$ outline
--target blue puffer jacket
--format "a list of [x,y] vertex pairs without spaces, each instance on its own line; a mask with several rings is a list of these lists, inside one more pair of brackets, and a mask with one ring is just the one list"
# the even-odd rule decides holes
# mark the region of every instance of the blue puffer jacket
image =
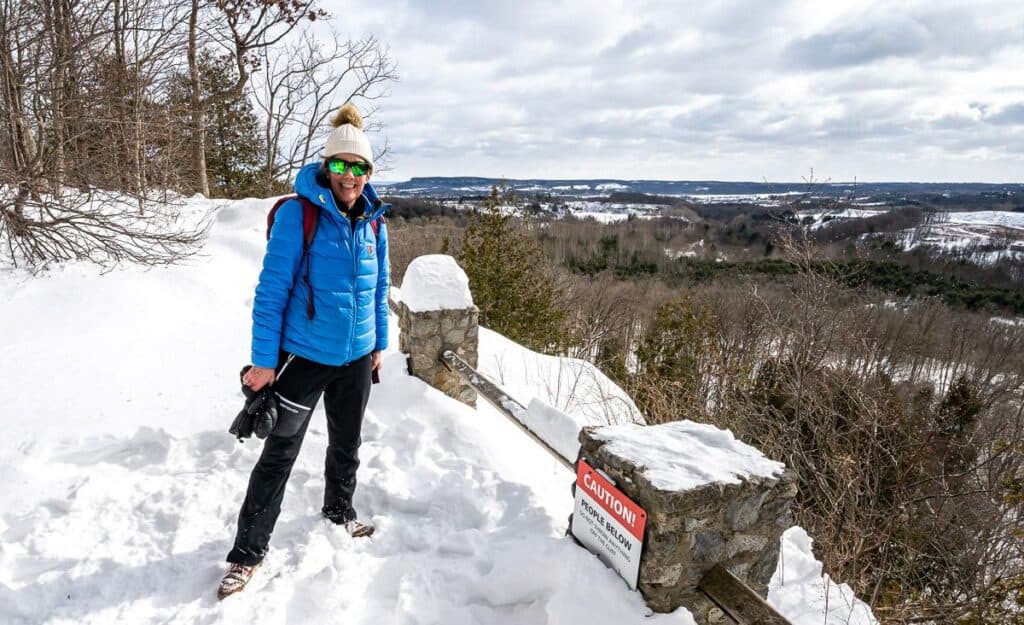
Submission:
[[306,269],[300,266],[303,248],[303,210],[299,200],[288,201],[278,208],[272,227],[254,300],[251,361],[255,366],[273,368],[278,365],[279,349],[325,365],[341,365],[357,359],[372,351],[386,349],[388,342],[388,299],[389,277],[388,239],[385,223],[381,222],[377,234],[369,223],[383,214],[388,206],[381,203],[372,186],[367,182],[362,195],[366,217],[357,221],[354,231],[349,220],[338,209],[325,177],[318,178],[319,162],[303,166],[296,178],[294,190],[320,208],[318,224],[309,252],[309,276],[314,292],[315,317],[311,321],[306,313],[310,290],[302,280]]

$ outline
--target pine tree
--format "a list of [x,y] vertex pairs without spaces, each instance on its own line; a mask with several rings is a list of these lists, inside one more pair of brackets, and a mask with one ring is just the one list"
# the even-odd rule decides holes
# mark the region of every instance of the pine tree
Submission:
[[517,202],[513,191],[503,184],[494,186],[480,209],[470,215],[458,259],[468,276],[475,303],[480,308],[480,323],[527,347],[539,351],[556,352],[562,344],[565,313],[559,303],[561,293],[550,273],[548,262],[538,244],[519,227],[515,214]]
[[653,320],[637,350],[636,357],[644,382],[635,394],[638,404],[652,422],[678,418],[682,413],[692,419],[701,419],[715,393],[715,380],[723,377],[724,360],[719,348],[717,323],[711,311],[687,292],[683,292],[679,297],[658,307]]
[[[212,196],[243,198],[254,192],[261,160],[260,154],[261,144],[257,117],[247,96],[243,94],[237,98],[217,99],[212,101],[205,115],[206,143],[206,167]],[[204,94],[224,92],[235,81],[234,70],[228,58],[219,58],[204,52],[198,62],[202,77]],[[183,74],[178,76],[172,87],[168,103],[174,108],[184,110],[188,101],[188,76]]]

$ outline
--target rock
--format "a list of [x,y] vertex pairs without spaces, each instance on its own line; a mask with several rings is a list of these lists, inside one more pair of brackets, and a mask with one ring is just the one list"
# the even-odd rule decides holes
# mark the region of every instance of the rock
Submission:
[[717,531],[711,530],[696,533],[692,557],[694,561],[702,563],[711,563],[712,565],[721,561],[725,551],[725,542],[721,534]]
[[768,539],[763,535],[741,534],[738,533],[732,536],[726,546],[726,558],[730,559],[739,554],[745,552],[759,552],[763,550],[767,543]]
[[762,504],[768,495],[768,491],[764,491],[741,501],[730,504],[726,511],[726,520],[731,529],[738,531],[744,530],[752,526],[758,519]]

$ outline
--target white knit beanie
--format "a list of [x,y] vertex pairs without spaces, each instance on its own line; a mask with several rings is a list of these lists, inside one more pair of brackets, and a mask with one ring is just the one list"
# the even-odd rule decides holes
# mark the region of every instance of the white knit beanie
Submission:
[[324,153],[326,159],[338,154],[347,153],[358,155],[373,167],[373,157],[370,142],[362,130],[363,122],[358,110],[352,103],[346,103],[338,111],[330,121],[334,127],[327,140]]

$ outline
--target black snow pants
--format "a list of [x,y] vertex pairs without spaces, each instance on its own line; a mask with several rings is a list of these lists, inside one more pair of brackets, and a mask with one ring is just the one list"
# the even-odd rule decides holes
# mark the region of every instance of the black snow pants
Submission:
[[361,426],[370,391],[372,359],[371,354],[341,366],[328,366],[282,352],[274,384],[279,410],[278,424],[265,441],[262,453],[251,474],[245,499],[240,510],[234,547],[227,556],[227,562],[250,565],[261,562],[267,551],[271,534],[279,514],[287,480],[298,454],[314,408],[323,394],[327,419],[328,441],[325,468],[324,509],[351,509],[356,482]]

